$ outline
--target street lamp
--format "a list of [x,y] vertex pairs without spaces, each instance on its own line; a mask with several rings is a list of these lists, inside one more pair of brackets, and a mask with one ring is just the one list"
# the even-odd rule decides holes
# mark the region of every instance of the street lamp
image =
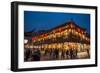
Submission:
[[24,44],[27,44],[28,42],[28,40],[26,39],[24,39]]

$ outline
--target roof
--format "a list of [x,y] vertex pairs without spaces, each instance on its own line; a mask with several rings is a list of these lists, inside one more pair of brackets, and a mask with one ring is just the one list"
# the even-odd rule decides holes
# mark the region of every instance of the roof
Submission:
[[[34,37],[35,36],[37,36],[48,33],[56,29],[58,29],[62,27],[67,26],[71,24],[78,28],[79,28],[84,31],[86,31],[86,29],[79,26],[74,22],[73,21],[70,21],[66,22],[62,24],[51,29],[47,30],[46,31],[42,33],[38,32],[37,33],[35,32],[25,32],[26,36],[29,35]],[[88,36],[90,35],[88,34],[87,34]],[[35,35],[33,35],[33,34],[34,34]]]

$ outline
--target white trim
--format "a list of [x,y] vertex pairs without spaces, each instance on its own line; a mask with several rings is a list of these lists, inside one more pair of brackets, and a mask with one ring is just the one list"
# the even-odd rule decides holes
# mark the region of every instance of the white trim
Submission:
[[[18,46],[19,44],[18,49],[18,68],[30,68],[43,67],[58,66],[63,66],[67,65],[65,66],[78,65],[91,64],[95,64],[95,35],[94,37],[95,33],[95,10],[91,9],[83,9],[77,8],[79,9],[75,8],[66,8],[68,7],[64,8],[60,7],[56,7],[40,6],[31,6],[19,5],[18,9],[19,8],[18,12],[19,10],[18,14],[19,14],[18,22],[19,20],[18,25],[18,33],[19,31],[18,36],[19,34],[18,38],[19,37],[18,41],[19,39]],[[57,61],[49,61],[33,62],[24,62],[24,26],[23,28],[24,24],[24,13],[25,9],[27,11],[41,11],[52,12],[56,12],[71,13],[77,13],[90,14],[91,18],[90,21],[91,19],[91,30],[90,28],[91,32],[91,58],[89,59],[73,60],[69,60],[65,61],[67,60]]]

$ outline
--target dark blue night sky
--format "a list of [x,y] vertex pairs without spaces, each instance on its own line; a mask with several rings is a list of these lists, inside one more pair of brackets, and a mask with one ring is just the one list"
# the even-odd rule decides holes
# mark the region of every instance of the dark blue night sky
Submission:
[[86,14],[72,13],[65,13],[51,12],[43,12],[29,11],[24,11],[24,26],[25,24],[24,28],[24,32],[28,32],[33,30],[34,29],[36,31],[43,30],[47,30],[55,27],[71,20],[72,20],[79,26],[86,29],[89,34],[90,32],[90,14]]

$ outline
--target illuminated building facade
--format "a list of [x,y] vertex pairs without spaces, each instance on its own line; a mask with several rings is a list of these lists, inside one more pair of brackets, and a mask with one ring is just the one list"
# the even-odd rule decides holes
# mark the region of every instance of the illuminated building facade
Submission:
[[51,29],[41,34],[39,34],[35,36],[32,37],[32,46],[33,44],[32,48],[47,49],[56,49],[63,50],[61,49],[67,50],[73,48],[73,49],[77,49],[78,51],[79,52],[87,50],[87,49],[90,50],[90,36],[86,31],[86,30],[80,27],[73,22],[71,21],[63,24],[61,24],[61,25]]

